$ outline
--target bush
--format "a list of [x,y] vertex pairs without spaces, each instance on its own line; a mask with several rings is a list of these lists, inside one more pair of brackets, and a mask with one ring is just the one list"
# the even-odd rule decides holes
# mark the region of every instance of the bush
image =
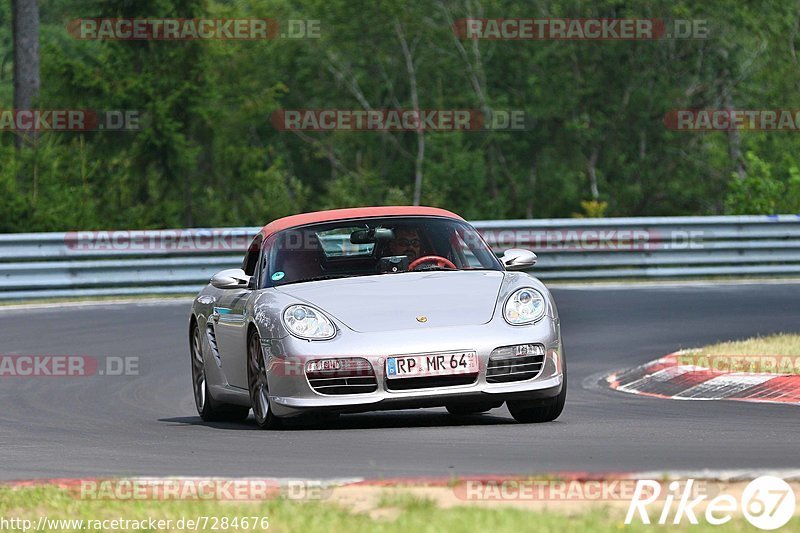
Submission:
[[[786,187],[780,180],[773,177],[771,166],[752,152],[747,152],[746,157],[747,176],[743,179],[739,178],[736,174],[732,174],[729,184],[729,191],[725,200],[725,207],[726,213],[735,215],[776,214],[788,207],[784,198]],[[793,169],[795,174],[789,182],[800,182],[796,169]]]

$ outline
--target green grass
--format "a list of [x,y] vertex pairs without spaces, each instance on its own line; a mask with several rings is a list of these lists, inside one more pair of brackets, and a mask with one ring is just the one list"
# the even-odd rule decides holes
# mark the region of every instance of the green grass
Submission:
[[690,351],[694,353],[701,353],[705,355],[757,356],[800,356],[800,334],[781,333],[773,335],[751,338],[745,340],[722,342]]
[[[46,487],[14,489],[5,487],[0,489],[0,517],[7,519],[13,517],[31,519],[35,524],[39,517],[92,520],[113,519],[168,519],[193,518],[201,516],[218,517],[268,517],[270,531],[307,533],[324,532],[472,532],[548,532],[625,531],[640,532],[658,530],[702,532],[744,531],[753,529],[740,517],[723,526],[712,526],[702,523],[698,526],[664,527],[636,524],[627,527],[623,523],[623,510],[607,508],[581,508],[576,505],[575,513],[538,512],[508,508],[490,508],[475,506],[440,508],[432,500],[395,492],[384,495],[369,513],[355,513],[327,501],[303,502],[280,499],[251,503],[204,501],[111,501],[81,500],[65,489]],[[800,529],[800,521],[796,518],[785,527],[796,530]],[[81,531],[77,529],[54,529],[50,531]],[[227,531],[254,531],[250,529],[227,529]],[[381,514],[382,509],[393,511]]]

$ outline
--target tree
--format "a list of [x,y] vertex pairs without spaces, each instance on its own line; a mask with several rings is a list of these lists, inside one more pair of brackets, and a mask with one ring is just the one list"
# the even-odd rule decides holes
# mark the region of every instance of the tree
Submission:
[[[30,109],[39,93],[40,85],[39,56],[39,17],[37,0],[12,0],[13,55],[14,71],[14,109]],[[21,135],[16,138],[16,146],[18,150],[22,147],[26,137]],[[30,132],[30,137],[34,136],[36,132]]]

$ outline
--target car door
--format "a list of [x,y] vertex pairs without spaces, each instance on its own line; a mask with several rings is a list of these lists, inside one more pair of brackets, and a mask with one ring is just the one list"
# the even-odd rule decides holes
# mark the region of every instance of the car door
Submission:
[[247,327],[248,323],[247,308],[247,303],[258,286],[258,277],[261,252],[262,237],[260,233],[252,242],[245,257],[242,267],[246,274],[252,276],[251,283],[245,288],[228,289],[216,302],[212,315],[223,371],[230,385],[244,389],[248,388],[247,375]]

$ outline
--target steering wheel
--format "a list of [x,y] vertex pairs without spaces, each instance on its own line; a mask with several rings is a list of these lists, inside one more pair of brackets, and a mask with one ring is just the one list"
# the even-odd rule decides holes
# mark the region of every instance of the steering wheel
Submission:
[[453,262],[446,258],[441,256],[433,255],[427,255],[419,258],[410,263],[408,269],[410,270],[414,270],[420,265],[426,263],[434,263],[440,267],[447,267],[452,269],[457,270],[456,266]]

